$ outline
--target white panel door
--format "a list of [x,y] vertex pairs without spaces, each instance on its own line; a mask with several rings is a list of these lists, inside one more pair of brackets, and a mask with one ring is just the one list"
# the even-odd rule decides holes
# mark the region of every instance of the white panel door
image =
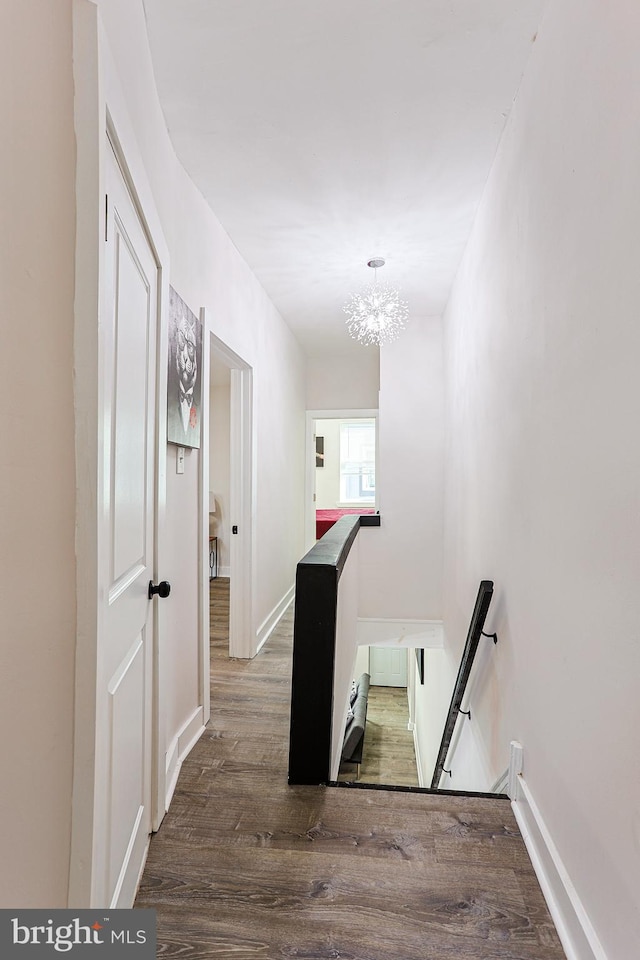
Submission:
[[370,671],[372,685],[407,687],[407,648],[374,647],[370,646]]
[[97,708],[97,793],[95,838],[103,851],[102,882],[96,888],[104,905],[130,907],[143,863],[151,824],[152,678],[154,607],[159,601],[148,597],[149,581],[153,578],[155,493],[155,412],[158,275],[156,262],[113,151],[109,149],[107,180],[107,218],[102,348],[104,381],[103,518],[100,527],[100,586],[102,622],[99,632]]

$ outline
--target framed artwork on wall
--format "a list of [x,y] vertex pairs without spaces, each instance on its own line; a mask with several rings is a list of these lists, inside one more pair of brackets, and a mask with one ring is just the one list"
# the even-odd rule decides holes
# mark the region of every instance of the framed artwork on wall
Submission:
[[316,436],[316,467],[324,467],[324,437],[320,436]]
[[170,286],[169,307],[169,331],[167,402],[167,442],[198,449],[201,443],[201,423],[202,369],[202,325],[200,320],[190,309],[174,289]]

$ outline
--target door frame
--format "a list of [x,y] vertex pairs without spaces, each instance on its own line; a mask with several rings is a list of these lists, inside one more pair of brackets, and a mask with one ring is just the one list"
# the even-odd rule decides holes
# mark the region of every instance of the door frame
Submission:
[[[74,117],[76,137],[76,277],[74,311],[74,331],[76,466],[76,568],[77,606],[74,717],[74,749],[68,905],[75,907],[130,907],[132,903],[107,903],[105,859],[109,852],[102,832],[96,770],[106,762],[97,752],[97,684],[100,648],[104,635],[98,544],[104,517],[103,450],[105,441],[103,391],[105,357],[102,350],[102,289],[105,275],[106,175],[107,151],[113,147],[158,268],[156,374],[156,430],[154,456],[156,506],[154,520],[154,580],[161,569],[163,523],[166,507],[166,399],[168,331],[166,317],[169,283],[169,252],[124,97],[96,6],[91,0],[73,0]],[[163,632],[162,607],[157,605],[152,645],[151,820],[155,830],[164,815],[164,759],[166,747],[161,717],[158,652]]]
[[[256,487],[254,475],[253,386],[253,367],[213,332],[211,321],[207,314],[206,332],[207,356],[207,376],[205,382],[209,385],[209,350],[213,350],[217,356],[231,371],[230,398],[230,499],[229,510],[230,524],[238,527],[239,535],[231,535],[229,545],[230,567],[229,657],[247,659],[255,657],[257,642],[254,618],[255,604],[253,574],[255,567],[255,537],[254,526]],[[200,527],[202,542],[200,553],[203,565],[203,574],[200,579],[202,594],[200,608],[202,621],[207,623],[203,633],[203,658],[206,662],[207,684],[209,673],[209,610],[208,547],[209,525],[208,501],[209,455],[209,419],[207,414],[204,454],[201,458]]]
[[316,458],[314,437],[315,433],[314,426],[315,420],[322,419],[332,420],[353,419],[374,419],[376,426],[376,497],[374,509],[379,511],[378,476],[379,448],[379,409],[367,409],[306,410],[305,473],[305,550],[308,551],[316,542],[315,512],[316,508],[314,499],[315,489],[315,480]]

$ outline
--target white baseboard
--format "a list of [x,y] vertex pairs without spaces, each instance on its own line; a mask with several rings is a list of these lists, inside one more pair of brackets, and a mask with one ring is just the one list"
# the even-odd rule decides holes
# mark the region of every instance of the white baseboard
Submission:
[[418,787],[425,787],[424,777],[423,777],[419,743],[417,732],[417,728],[415,724],[413,724],[413,733],[414,749],[417,768],[418,780]]
[[277,625],[283,615],[292,602],[294,597],[295,585],[292,585],[268,615],[259,627],[257,631],[257,641],[256,654],[262,648]]
[[489,789],[489,793],[500,793],[502,794],[507,793],[509,780],[509,771],[505,770],[493,783]]
[[139,883],[146,861],[149,845],[149,837],[146,830],[140,830],[145,807],[140,806],[133,827],[126,852],[112,896],[109,908],[132,908]]
[[359,618],[357,624],[357,644],[363,646],[386,646],[416,648],[443,648],[443,621],[408,619],[365,618]]
[[609,960],[589,919],[528,786],[520,772],[510,777],[510,783],[514,784],[515,794],[512,798],[512,807],[544,896],[568,960]]
[[167,786],[165,804],[165,810],[168,811],[175,789],[182,764],[204,731],[205,727],[203,713],[203,706],[198,706],[192,715],[173,739],[166,754],[166,777],[165,782]]
[[219,566],[217,572],[217,578],[223,578],[230,579],[230,566]]

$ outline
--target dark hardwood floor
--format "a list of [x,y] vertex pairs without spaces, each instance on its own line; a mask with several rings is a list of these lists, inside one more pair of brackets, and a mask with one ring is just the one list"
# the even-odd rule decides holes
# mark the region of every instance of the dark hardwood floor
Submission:
[[343,788],[291,787],[287,785],[288,726],[292,617],[289,611],[254,662],[228,660],[224,621],[228,606],[225,581],[212,581],[212,720],[183,766],[171,808],[152,844],[135,906],[158,910],[158,956],[234,960],[280,960],[284,958],[363,960],[561,960],[563,954],[508,801]]

